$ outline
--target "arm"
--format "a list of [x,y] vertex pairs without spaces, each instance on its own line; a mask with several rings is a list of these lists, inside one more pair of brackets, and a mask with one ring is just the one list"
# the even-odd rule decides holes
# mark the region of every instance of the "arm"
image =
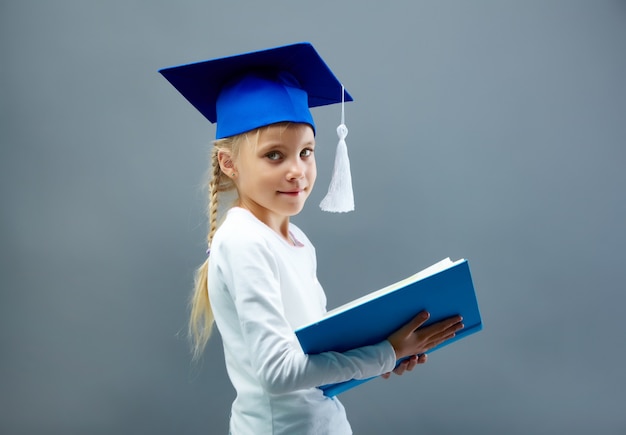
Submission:
[[307,355],[303,352],[291,326],[285,316],[284,302],[281,295],[281,289],[279,260],[263,242],[251,243],[248,236],[242,240],[231,240],[220,253],[225,257],[225,280],[228,284],[229,292],[236,307],[240,331],[245,344],[244,351],[247,355],[241,357],[248,359],[256,377],[266,390],[271,393],[280,393],[332,383],[375,376],[392,370],[395,365],[395,353],[389,341],[341,353],[331,352],[314,355]]

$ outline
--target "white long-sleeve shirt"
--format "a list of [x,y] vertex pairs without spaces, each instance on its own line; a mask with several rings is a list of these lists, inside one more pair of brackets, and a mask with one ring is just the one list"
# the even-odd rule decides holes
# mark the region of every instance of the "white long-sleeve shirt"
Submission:
[[234,208],[229,211],[225,220],[216,233],[211,246],[208,276],[209,295],[217,327],[222,337],[227,371],[237,395],[232,407],[230,430],[232,435],[265,434],[305,434],[343,435],[352,433],[343,406],[338,399],[324,396],[317,386],[354,379],[368,378],[393,370],[396,361],[394,350],[388,341],[342,353],[332,352],[310,355],[304,354],[294,333],[296,328],[320,318],[326,311],[326,296],[316,277],[316,260],[315,251],[307,236],[291,223],[290,230],[298,246],[289,243],[245,209]]

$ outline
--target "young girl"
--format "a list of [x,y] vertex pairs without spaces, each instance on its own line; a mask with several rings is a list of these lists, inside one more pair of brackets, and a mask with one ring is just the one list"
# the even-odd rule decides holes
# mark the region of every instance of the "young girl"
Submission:
[[[316,277],[316,259],[314,247],[306,235],[289,220],[301,211],[316,181],[315,146],[315,126],[308,107],[342,101],[342,86],[308,43],[289,46],[162,70],[165,77],[210,120],[217,123],[217,137],[211,155],[212,174],[209,186],[209,257],[197,272],[190,322],[195,358],[202,354],[214,321],[222,337],[227,372],[238,395],[231,407],[230,434],[352,434],[343,406],[336,397],[326,397],[318,387],[326,384],[408,371],[427,360],[425,352],[453,336],[462,326],[460,317],[456,317],[421,328],[429,313],[418,313],[411,322],[382,342],[342,353],[330,352],[313,355],[304,354],[294,333],[296,328],[320,318],[326,310],[326,296]],[[236,191],[237,199],[218,229],[218,203],[221,192]],[[396,361],[406,357],[404,361],[396,367]]]

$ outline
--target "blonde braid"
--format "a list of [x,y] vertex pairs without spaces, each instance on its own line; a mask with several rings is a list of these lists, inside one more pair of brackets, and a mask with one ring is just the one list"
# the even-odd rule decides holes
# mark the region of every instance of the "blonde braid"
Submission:
[[[192,344],[192,350],[193,360],[197,360],[201,355],[210,337],[214,322],[214,318],[209,299],[207,281],[209,255],[206,260],[196,271],[194,281],[194,288],[190,300],[190,315],[188,331]],[[209,222],[209,230],[207,236],[208,253],[214,236],[218,227],[219,193],[233,190],[235,186],[231,179],[223,175],[219,164],[218,155],[220,149],[229,150],[233,155],[237,154],[239,145],[244,135],[242,135],[215,141],[211,155],[211,162],[212,172],[208,187],[208,198],[207,215]]]
[[211,157],[213,172],[209,186],[209,203],[207,213],[209,221],[209,230],[207,238],[207,243],[210,248],[212,240],[217,229],[218,201],[218,193],[220,189],[222,171],[219,165],[218,156],[219,148],[214,146]]
[[[191,297],[190,303],[191,309],[189,323],[189,334],[192,344],[192,350],[193,360],[197,360],[201,355],[210,337],[214,321],[214,316],[212,311],[208,294],[208,287],[207,283],[209,255],[206,260],[197,270],[194,279],[194,290]],[[209,220],[209,231],[207,237],[207,245],[210,249],[211,242],[217,229],[218,199],[218,194],[220,190],[221,178],[221,171],[217,157],[219,148],[214,147],[211,154],[212,175],[209,183],[208,190],[209,199],[208,204],[207,213]]]

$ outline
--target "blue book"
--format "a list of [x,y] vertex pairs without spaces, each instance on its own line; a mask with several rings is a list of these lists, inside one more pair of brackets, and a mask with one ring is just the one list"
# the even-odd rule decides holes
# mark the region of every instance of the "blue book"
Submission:
[[[455,337],[428,351],[430,353],[481,330],[482,323],[468,262],[464,259],[453,261],[447,258],[412,276],[327,312],[321,320],[299,328],[295,332],[305,353],[314,354],[329,351],[342,352],[359,347],[379,343],[408,322],[420,311],[426,310],[431,314],[425,325],[459,314],[463,317],[464,328],[456,333]],[[320,386],[326,396],[334,396],[372,379],[360,380],[355,379],[340,383]]]

